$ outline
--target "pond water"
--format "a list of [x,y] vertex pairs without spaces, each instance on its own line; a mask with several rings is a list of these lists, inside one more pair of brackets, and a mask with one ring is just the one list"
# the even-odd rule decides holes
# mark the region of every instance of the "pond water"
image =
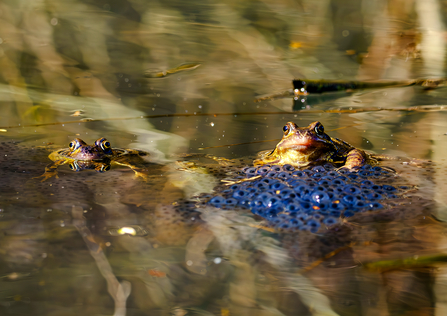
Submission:
[[[1,1],[0,7],[0,314],[8,315],[444,315],[447,309],[445,256],[447,208],[447,145],[447,88],[427,89],[417,85],[303,96],[270,97],[293,88],[291,80],[299,78],[333,80],[405,80],[445,77],[445,19],[447,7],[445,1],[428,0],[375,2],[347,0],[317,1],[214,1],[62,0],[30,1]],[[384,209],[336,218],[336,224],[295,231],[275,226],[268,216],[242,207],[217,207],[208,201],[211,195],[225,196],[227,187],[221,180],[241,179],[241,168],[251,165],[257,152],[274,149],[288,121],[304,126],[319,120],[327,133],[366,151],[401,158],[383,163],[394,176],[374,181],[400,188],[396,197],[383,202]],[[122,161],[112,160],[109,172],[77,171],[73,163],[53,164],[48,155],[79,137],[89,144],[105,136],[113,148],[142,150],[150,155]]]

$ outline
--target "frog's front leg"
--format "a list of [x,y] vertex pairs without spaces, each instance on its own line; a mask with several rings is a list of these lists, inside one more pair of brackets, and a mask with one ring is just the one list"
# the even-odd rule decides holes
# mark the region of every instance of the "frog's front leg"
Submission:
[[361,167],[367,163],[367,155],[364,151],[357,149],[353,149],[348,153],[344,166],[341,168],[346,168],[350,170],[357,169]]
[[135,173],[136,177],[137,177],[141,178],[146,181],[148,180],[148,176],[147,174],[143,172],[143,169],[135,166],[127,162],[115,161],[113,161],[113,163],[130,168]]
[[208,154],[196,153],[191,153],[187,154],[179,155],[179,158],[204,158],[216,161],[219,165],[223,166],[227,166],[235,164],[235,162],[234,160],[216,156]]
[[51,177],[55,177],[58,178],[58,174],[57,169],[60,165],[63,165],[67,163],[67,161],[65,160],[58,160],[51,163],[45,167],[45,172],[41,176],[35,177],[32,179],[44,178],[40,181],[43,182]]

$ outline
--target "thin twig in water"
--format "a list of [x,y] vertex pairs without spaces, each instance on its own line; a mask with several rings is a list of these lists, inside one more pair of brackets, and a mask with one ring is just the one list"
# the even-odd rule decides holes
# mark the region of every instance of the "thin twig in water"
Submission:
[[88,248],[91,255],[94,259],[102,275],[106,280],[108,287],[108,291],[115,303],[115,309],[114,316],[126,316],[126,301],[131,291],[131,286],[130,282],[126,281],[119,282],[114,274],[110,265],[100,246],[93,241],[93,235],[86,226],[83,216],[83,211],[81,207],[72,206],[72,214],[74,221],[74,225],[84,240]]

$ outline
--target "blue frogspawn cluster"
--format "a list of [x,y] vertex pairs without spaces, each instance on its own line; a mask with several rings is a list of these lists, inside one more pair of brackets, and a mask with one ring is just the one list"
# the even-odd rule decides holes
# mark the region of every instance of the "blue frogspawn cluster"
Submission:
[[266,165],[258,167],[248,167],[243,169],[232,185],[227,186],[209,198],[207,204],[225,210],[244,208],[268,221],[269,225],[280,230],[306,230],[316,233],[323,227],[327,227],[339,223],[341,219],[351,217],[358,213],[384,209],[383,200],[398,197],[399,190],[387,183],[390,177],[394,177],[394,173],[390,171],[377,166],[366,165],[353,172],[346,169],[335,169],[333,165],[328,164],[303,170],[296,170],[292,165]]

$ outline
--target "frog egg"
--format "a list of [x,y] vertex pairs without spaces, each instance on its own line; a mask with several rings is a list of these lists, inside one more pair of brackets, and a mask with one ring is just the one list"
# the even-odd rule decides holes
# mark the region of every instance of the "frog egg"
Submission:
[[293,202],[286,205],[286,210],[290,212],[298,212],[301,208],[300,204],[296,202]]
[[245,173],[248,178],[251,177],[258,175],[257,174],[257,168],[253,167],[246,169],[244,173]]
[[264,213],[263,217],[267,219],[268,220],[269,220],[273,218],[277,217],[278,212],[274,209],[268,209],[264,211]]
[[238,190],[233,191],[232,197],[238,200],[240,200],[246,198],[248,196],[248,192],[246,190],[240,189],[236,189]]
[[220,208],[225,201],[225,199],[221,196],[217,195],[210,199],[209,204],[218,208]]
[[367,196],[365,196],[367,200],[372,200],[370,201],[379,200],[383,199],[383,196],[380,194],[376,192],[372,192],[367,194],[365,195]]
[[336,201],[329,203],[328,211],[341,211],[345,209],[345,205],[337,200],[338,201]]
[[359,178],[359,175],[355,173],[349,173],[351,174],[347,174],[347,178],[351,180],[351,181],[354,180],[355,180]]
[[223,204],[224,207],[225,205],[225,209],[230,209],[235,208],[235,207],[238,203],[238,201],[234,198],[227,198]]
[[371,176],[372,174],[372,172],[371,171],[361,170],[357,173],[360,178],[367,178]]
[[358,195],[346,194],[348,195],[343,196],[342,198],[342,202],[348,205],[354,205],[358,200],[362,199],[362,197]]
[[326,192],[318,191],[314,191],[311,195],[311,201],[318,205],[322,204],[322,203],[330,201],[330,197],[329,196]]
[[369,204],[362,200],[358,200],[351,206],[355,209],[359,211],[367,209]]
[[296,193],[292,190],[288,188],[281,190],[278,195],[280,198],[285,200],[292,199],[292,200],[297,198],[297,197]]
[[263,178],[263,179],[259,181],[262,183],[264,183],[270,185],[280,181],[277,180],[272,178]]
[[312,210],[313,210],[312,204],[309,202],[305,201],[301,201],[300,204],[302,210],[306,212],[308,212]]
[[270,185],[270,189],[272,189],[276,191],[276,190],[280,190],[287,187],[286,186],[286,185],[280,182],[275,182],[277,183],[274,183]]
[[361,192],[360,188],[356,186],[352,185],[347,185],[343,188],[344,192],[345,192],[349,194],[360,194]]
[[265,208],[265,206],[263,200],[258,198],[257,196],[255,199],[254,199],[250,202],[250,206],[254,207],[255,208]]
[[315,176],[315,173],[322,173],[326,171],[325,167],[323,166],[316,166],[311,169],[314,173]]
[[278,173],[282,171],[282,167],[279,165],[274,165],[270,168],[270,172],[271,171]]
[[327,226],[330,226],[338,223],[338,219],[336,217],[330,216],[328,217],[327,217],[323,219],[323,223]]
[[262,167],[257,168],[256,172],[258,175],[262,175],[266,174],[270,171],[270,167],[266,165],[264,166],[260,166]]
[[293,172],[295,169],[292,165],[288,164],[286,164],[282,166],[282,170],[286,171],[287,172]]
[[308,176],[308,174],[301,170],[297,170],[293,172],[292,175],[293,177],[300,178],[307,178]]
[[322,178],[324,175],[322,172],[317,172],[313,174],[310,176],[310,177],[317,180]]
[[284,180],[285,180],[291,177],[291,173],[285,171],[281,171],[283,172],[278,173],[276,177],[279,179]]
[[329,187],[332,183],[332,178],[330,177],[326,177],[326,176],[322,178],[321,177],[321,181],[320,179],[317,184],[320,186],[327,187]]
[[341,186],[345,185],[345,181],[340,177],[332,180],[332,184],[336,186]]
[[234,184],[229,187],[229,188],[234,191],[239,189],[241,186],[238,184]]
[[310,220],[308,220],[306,224],[308,230],[313,233],[316,233],[319,229],[321,225],[319,221],[312,219]]
[[267,183],[263,182],[257,182],[253,184],[253,186],[258,192],[262,191],[266,191],[269,187],[269,185]]

